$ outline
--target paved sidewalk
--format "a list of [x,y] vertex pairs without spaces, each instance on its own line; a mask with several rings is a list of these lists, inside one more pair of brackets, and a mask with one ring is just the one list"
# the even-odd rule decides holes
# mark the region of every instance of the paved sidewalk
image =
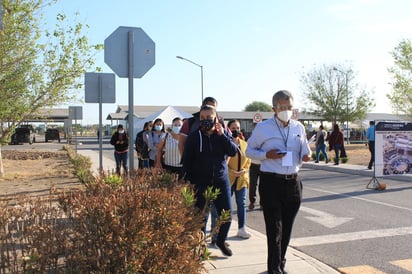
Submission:
[[[233,252],[233,256],[229,257],[224,256],[218,248],[209,248],[212,254],[211,259],[205,262],[205,266],[209,273],[237,273],[235,274],[267,273],[266,260],[267,256],[266,241],[266,236],[259,232],[248,228],[248,232],[252,235],[249,239],[243,239],[236,237],[237,231],[237,221],[232,221],[231,227],[229,232],[228,241]],[[288,274],[303,274],[301,273],[315,274],[320,273],[327,274],[341,273],[323,263],[289,246],[286,258],[287,260],[285,269]]]

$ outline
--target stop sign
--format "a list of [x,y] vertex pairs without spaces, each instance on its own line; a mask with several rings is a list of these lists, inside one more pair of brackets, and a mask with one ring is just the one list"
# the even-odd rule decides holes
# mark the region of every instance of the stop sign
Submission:
[[[133,69],[133,78],[140,78],[144,76],[146,72],[150,70],[155,65],[155,44],[151,38],[140,28],[134,27],[126,27],[120,26],[108,37],[104,40],[104,62],[120,77],[129,77],[129,54],[133,57],[131,65]],[[130,42],[129,38],[133,39]]]

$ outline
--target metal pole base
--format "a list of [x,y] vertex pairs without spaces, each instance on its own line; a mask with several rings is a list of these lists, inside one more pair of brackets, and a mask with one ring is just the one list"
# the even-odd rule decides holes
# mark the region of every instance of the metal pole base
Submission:
[[368,184],[367,184],[366,188],[368,189],[381,190],[385,190],[386,188],[386,184],[384,183],[380,183],[376,177],[372,177]]

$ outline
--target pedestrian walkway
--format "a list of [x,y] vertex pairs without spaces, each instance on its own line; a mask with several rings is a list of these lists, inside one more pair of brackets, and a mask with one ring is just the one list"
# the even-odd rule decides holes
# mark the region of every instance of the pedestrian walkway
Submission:
[[[237,222],[233,221],[229,232],[228,241],[233,252],[233,256],[229,257],[224,256],[218,248],[208,248],[211,253],[210,259],[204,262],[205,267],[209,273],[234,273],[239,274],[266,273],[267,269],[266,264],[267,251],[266,246],[266,236],[259,232],[248,228],[248,232],[252,235],[249,239],[243,239],[236,237],[237,231]],[[285,267],[288,274],[296,274],[307,273],[314,274],[321,273],[325,274],[340,273],[325,264],[289,246],[286,258],[287,262]],[[77,152],[90,158],[92,163],[92,168],[94,172],[98,173],[99,165],[99,155],[98,151],[90,150],[80,150]],[[113,159],[104,156],[103,161],[103,170],[113,170],[115,163]]]
[[[259,232],[248,228],[248,232],[252,235],[249,239],[243,239],[236,237],[238,225],[236,221],[232,221],[228,237],[228,242],[233,252],[233,256],[229,257],[225,257],[218,248],[209,248],[211,255],[211,259],[205,262],[205,266],[209,273],[234,273],[238,274],[265,273],[267,272],[266,261],[267,256],[266,241],[266,236]],[[321,273],[325,274],[340,273],[329,266],[289,246],[286,257],[287,260],[285,269],[288,274],[300,274],[304,273],[313,274]]]
[[[95,150],[78,150],[77,153],[90,158],[92,165],[91,169],[94,175],[98,175],[99,173],[99,152]],[[116,165],[114,159],[102,156],[102,168],[104,172],[108,172],[108,171],[112,172],[116,170]]]

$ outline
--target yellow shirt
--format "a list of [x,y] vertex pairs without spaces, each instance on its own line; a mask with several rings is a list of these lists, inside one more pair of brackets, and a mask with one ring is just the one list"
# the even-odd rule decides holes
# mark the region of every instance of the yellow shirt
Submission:
[[[251,159],[247,157],[246,156],[245,152],[247,147],[247,142],[243,140],[238,138],[239,143],[240,157],[240,170],[244,170],[243,174],[242,175],[238,177],[237,181],[236,190],[240,190],[240,189],[245,187],[249,187],[249,168],[251,164]],[[238,167],[239,150],[235,157],[234,156],[229,158],[228,163],[228,167],[230,184],[233,185],[235,181],[236,178],[235,173],[239,170]]]

